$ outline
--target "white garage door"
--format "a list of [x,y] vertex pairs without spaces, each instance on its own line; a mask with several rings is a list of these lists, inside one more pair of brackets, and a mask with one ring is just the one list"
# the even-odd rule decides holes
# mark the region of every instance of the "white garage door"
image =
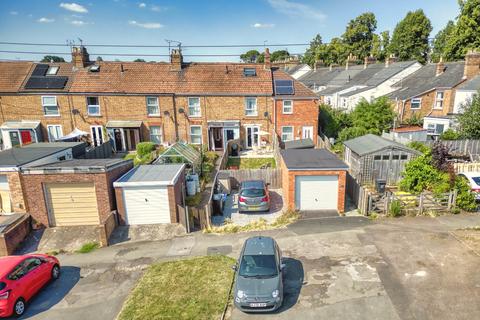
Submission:
[[140,187],[124,187],[123,192],[126,215],[126,223],[129,225],[154,224],[163,223],[171,223],[168,195],[167,187],[151,186],[144,186]]
[[295,185],[295,199],[296,207],[301,210],[315,210],[332,209],[337,210],[338,194],[338,176],[296,176]]

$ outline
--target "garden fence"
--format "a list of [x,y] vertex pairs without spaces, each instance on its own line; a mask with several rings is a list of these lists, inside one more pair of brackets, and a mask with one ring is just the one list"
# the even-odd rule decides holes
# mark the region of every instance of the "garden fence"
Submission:
[[480,162],[472,162],[470,163],[455,163],[453,164],[455,172],[457,173],[466,172],[479,172],[480,170]]
[[251,180],[262,180],[270,184],[270,188],[275,189],[282,188],[282,170],[279,168],[268,168],[264,169],[251,169],[229,170],[221,170],[218,172],[231,177],[232,181],[232,187],[237,188],[242,181]]

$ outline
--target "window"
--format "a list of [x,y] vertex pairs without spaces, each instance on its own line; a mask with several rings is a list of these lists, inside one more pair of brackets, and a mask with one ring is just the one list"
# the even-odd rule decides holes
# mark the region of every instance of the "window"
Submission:
[[413,98],[411,101],[411,109],[420,109],[421,107],[421,98]]
[[342,103],[342,107],[345,108],[347,107],[347,102],[346,98],[341,98]]
[[293,127],[291,126],[286,126],[282,127],[282,134],[281,138],[283,142],[287,141],[294,140],[294,136]]
[[57,98],[54,96],[43,96],[42,99],[42,104],[45,116],[59,116],[59,109],[57,103]]
[[200,102],[200,98],[196,97],[197,98],[188,98],[188,108],[189,116],[196,117],[200,117],[201,115]]
[[46,74],[47,75],[56,75],[58,71],[59,67],[57,66],[50,66],[47,71]]
[[244,68],[243,71],[245,77],[252,77],[256,76],[256,69],[254,68]]
[[283,103],[283,113],[286,114],[292,114],[293,112],[293,101],[291,100],[284,100]]
[[88,115],[100,116],[100,111],[99,98],[97,97],[87,97],[87,111]]
[[201,126],[190,126],[190,142],[193,144],[201,144],[202,142],[202,135]]
[[443,91],[438,91],[436,94],[435,103],[434,108],[437,109],[443,109],[444,93]]
[[381,156],[379,155],[375,155],[374,158],[375,161],[377,161],[381,160]]
[[159,104],[158,99],[157,97],[148,97],[146,98],[147,110],[147,114],[150,116],[159,116],[160,114]]
[[48,136],[49,142],[53,142],[57,140],[61,137],[63,136],[62,127],[61,125],[49,125],[47,126]]
[[444,124],[432,123],[428,123],[427,128],[427,134],[434,135],[439,135],[443,133],[444,131]]
[[161,127],[159,126],[150,126],[150,141],[156,144],[161,144],[162,142],[162,134]]
[[390,156],[388,155],[382,155],[382,160],[389,160]]
[[248,97],[246,98],[245,99],[245,115],[248,116],[257,116],[257,99],[252,97]]
[[400,157],[401,160],[407,160],[408,158],[408,156],[404,154],[403,153]]
[[397,153],[397,155],[393,155],[392,158],[394,160],[399,160],[399,156],[400,157]]

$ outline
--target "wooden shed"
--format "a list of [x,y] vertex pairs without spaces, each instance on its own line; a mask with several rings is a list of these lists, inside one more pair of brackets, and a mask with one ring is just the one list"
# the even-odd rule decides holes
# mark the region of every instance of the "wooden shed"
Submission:
[[349,172],[360,184],[374,183],[378,179],[385,179],[388,184],[395,184],[401,179],[401,175],[407,162],[421,154],[417,151],[397,142],[389,140],[373,134],[368,134],[344,142],[345,147],[344,160],[350,167]]

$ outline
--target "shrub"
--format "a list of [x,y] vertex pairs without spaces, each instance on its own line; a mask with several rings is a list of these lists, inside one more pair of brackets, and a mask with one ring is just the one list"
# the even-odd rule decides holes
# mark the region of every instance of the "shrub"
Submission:
[[78,251],[77,249],[77,253],[88,253],[93,251],[98,248],[99,248],[99,243],[97,242],[89,242],[82,245],[82,246]]
[[408,162],[405,166],[404,172],[402,174],[403,178],[400,182],[400,190],[415,193],[420,193],[425,190],[430,190],[442,179],[441,174],[438,170],[431,165],[432,158],[430,154],[425,154]]
[[408,147],[418,151],[424,153],[424,154],[430,152],[431,148],[426,145],[418,141],[414,141],[409,143],[408,142],[407,147]]
[[155,149],[155,144],[152,142],[142,142],[137,144],[137,154],[138,158],[144,158],[152,153]]
[[456,177],[455,182],[455,188],[457,191],[456,206],[461,209],[467,211],[477,211],[477,206],[475,198],[475,195],[471,192],[470,187],[468,183],[465,178],[460,177]]
[[219,156],[216,152],[212,151],[208,151],[204,153],[204,159],[208,162],[214,164],[216,164],[215,163]]
[[389,211],[389,215],[393,217],[397,217],[401,215],[402,209],[402,205],[400,201],[399,200],[395,200],[390,203]]
[[460,138],[460,135],[455,131],[449,128],[450,129],[448,129],[440,135],[440,139],[443,140],[456,140]]

